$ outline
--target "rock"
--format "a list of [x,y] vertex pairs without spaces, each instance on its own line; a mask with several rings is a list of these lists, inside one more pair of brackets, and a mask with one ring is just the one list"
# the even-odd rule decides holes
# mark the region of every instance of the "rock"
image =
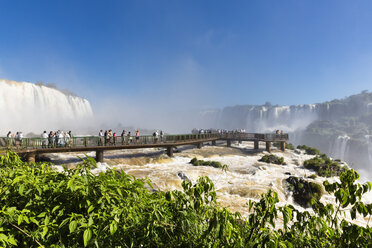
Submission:
[[179,171],[178,173],[177,171],[177,176],[184,181],[188,181],[191,182],[191,180],[187,177],[185,173],[181,171]]

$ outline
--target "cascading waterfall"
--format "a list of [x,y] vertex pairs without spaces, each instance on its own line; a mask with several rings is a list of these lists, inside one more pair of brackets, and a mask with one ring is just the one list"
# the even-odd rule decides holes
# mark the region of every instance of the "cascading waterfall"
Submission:
[[218,128],[231,129],[245,129],[250,132],[271,132],[277,129],[280,129],[286,132],[292,132],[305,129],[309,124],[318,119],[318,107],[315,105],[282,106],[265,106],[243,106],[227,107],[220,111],[215,111],[215,115],[218,116],[217,124],[213,125]]
[[332,145],[330,156],[331,156],[336,159],[346,160],[347,149],[348,147],[348,142],[350,139],[350,137],[346,135],[342,135],[344,136],[338,136],[335,140],[335,141]]
[[76,96],[68,95],[56,89],[51,88],[26,82],[19,82],[7,80],[0,80],[0,112],[2,117],[0,124],[0,136],[4,136],[8,130],[14,131],[33,132],[39,133],[43,130],[53,130],[63,128],[70,129],[86,123],[93,115],[92,109],[89,102],[85,99]]

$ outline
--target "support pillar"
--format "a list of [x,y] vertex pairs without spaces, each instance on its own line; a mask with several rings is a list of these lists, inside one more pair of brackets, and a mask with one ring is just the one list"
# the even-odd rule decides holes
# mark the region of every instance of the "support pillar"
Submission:
[[231,140],[227,140],[227,147],[231,147]]
[[202,142],[201,142],[197,144],[197,148],[200,149],[202,148],[203,144]]
[[96,161],[99,162],[103,162],[104,155],[104,151],[102,150],[97,150],[96,153]]
[[268,141],[266,143],[266,151],[270,153],[271,153],[271,143],[272,142]]
[[257,150],[259,149],[259,142],[260,141],[256,140],[254,142],[254,149]]
[[281,143],[281,149],[284,153],[286,147],[286,143],[287,142],[283,141]]
[[212,142],[212,146],[216,146],[216,140],[213,140]]
[[238,143],[241,144],[242,144],[242,140],[239,140]]
[[167,154],[169,157],[173,157],[173,148],[174,147],[170,146],[168,147],[167,148]]
[[26,154],[27,162],[32,163],[36,162],[35,161],[36,154],[34,153],[28,153],[27,156]]

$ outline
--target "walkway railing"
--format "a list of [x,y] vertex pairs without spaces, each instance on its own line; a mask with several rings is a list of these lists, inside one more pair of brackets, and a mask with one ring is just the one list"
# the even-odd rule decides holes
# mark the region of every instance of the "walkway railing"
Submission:
[[282,134],[268,133],[262,134],[264,133],[223,133],[225,134],[220,134],[220,138],[222,139],[241,140],[249,140],[268,141],[284,141],[289,139],[288,134]]
[[153,135],[140,136],[137,140],[135,136],[126,136],[122,138],[121,136],[116,137],[116,139],[113,137],[106,141],[104,137],[94,136],[84,136],[68,138],[59,138],[57,137],[44,139],[42,138],[24,138],[20,141],[13,138],[0,137],[0,149],[29,149],[50,148],[73,147],[82,147],[105,146],[112,146],[150,144],[168,144],[184,142],[189,142],[208,139],[217,139],[221,136],[218,134],[182,134],[180,135],[167,135],[154,137]]

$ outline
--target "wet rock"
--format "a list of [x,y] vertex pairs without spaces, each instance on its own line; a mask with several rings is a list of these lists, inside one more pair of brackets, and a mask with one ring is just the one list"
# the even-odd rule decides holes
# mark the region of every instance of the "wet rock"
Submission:
[[177,171],[177,176],[184,181],[188,181],[191,182],[191,181],[184,172],[180,171],[178,173]]

